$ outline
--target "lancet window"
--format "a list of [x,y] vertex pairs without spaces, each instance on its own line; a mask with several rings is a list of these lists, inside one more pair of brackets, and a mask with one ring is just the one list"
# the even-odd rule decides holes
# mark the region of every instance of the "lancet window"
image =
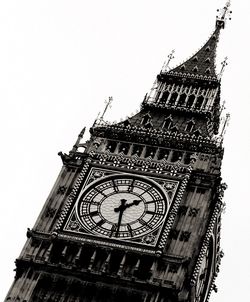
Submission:
[[171,116],[168,116],[165,120],[163,124],[163,127],[162,128],[166,130],[170,129],[173,125],[173,120]]
[[203,100],[204,100],[203,96],[199,96],[197,100],[196,101],[195,105],[195,109],[201,109],[202,103],[203,105]]
[[195,95],[191,95],[188,97],[187,104],[187,108],[191,108],[193,104],[195,99]]
[[185,131],[190,132],[192,132],[194,127],[195,123],[193,120],[189,120],[191,121],[187,122],[186,126]]
[[187,95],[184,93],[180,95],[178,102],[178,106],[184,106],[185,104],[185,102]]
[[176,92],[171,95],[168,105],[169,104],[170,105],[174,105],[178,96],[178,95]]
[[160,100],[160,103],[166,103],[168,99],[170,92],[169,94],[169,90],[168,92],[167,90],[163,92],[162,97]]

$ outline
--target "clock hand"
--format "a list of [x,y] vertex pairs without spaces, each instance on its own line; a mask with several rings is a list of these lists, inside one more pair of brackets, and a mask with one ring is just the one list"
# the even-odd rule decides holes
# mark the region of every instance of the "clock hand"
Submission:
[[119,231],[121,224],[123,214],[126,209],[134,205],[138,205],[141,201],[142,200],[135,200],[131,203],[130,204],[126,204],[126,201],[128,200],[122,199],[121,198],[121,203],[119,207],[115,208],[114,209],[115,212],[119,212],[118,223],[117,222],[117,227],[116,231],[115,236],[118,237]]
[[136,206],[137,205],[143,200],[133,200],[133,202]]
[[134,200],[132,203],[128,204],[125,205],[125,209],[130,207],[134,205],[137,205],[135,206],[140,205],[138,204],[142,201],[140,200]]
[[123,213],[126,208],[126,205],[125,204],[127,200],[123,199],[121,199],[121,205],[113,210],[116,212],[119,212],[118,222],[117,225],[117,229],[115,235],[117,238],[118,236],[120,227],[122,219]]

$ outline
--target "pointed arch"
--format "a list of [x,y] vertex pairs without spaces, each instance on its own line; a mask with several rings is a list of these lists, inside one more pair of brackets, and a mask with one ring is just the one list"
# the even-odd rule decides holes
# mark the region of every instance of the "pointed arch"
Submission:
[[149,113],[146,113],[142,118],[141,124],[145,125],[149,123],[151,121],[151,117]]
[[192,120],[191,120],[187,122],[185,129],[185,131],[190,132],[192,132],[195,124],[196,123]]
[[183,106],[185,103],[187,96],[185,93],[182,93],[179,98],[178,102],[178,106]]
[[211,69],[209,68],[208,67],[205,71],[206,74],[210,74],[211,73]]
[[176,125],[171,128],[171,132],[178,132],[178,127]]
[[195,99],[195,95],[191,94],[193,95],[189,95],[187,102],[187,108],[191,108],[193,104]]
[[201,136],[201,131],[198,129],[194,131],[194,135],[197,137]]
[[171,115],[170,115],[166,118],[165,119],[162,126],[163,129],[168,130],[173,126],[173,120]]
[[153,125],[151,121],[150,121],[143,126],[147,129],[153,128]]
[[170,105],[174,105],[178,96],[178,93],[175,92],[171,94],[168,104]]
[[198,72],[198,67],[196,65],[193,69],[193,72]]
[[203,103],[204,97],[203,96],[199,96],[196,101],[195,105],[195,109],[201,109],[201,107]]
[[161,100],[160,98],[160,103],[166,103],[168,99],[169,95],[170,94],[168,90],[165,90],[162,95]]

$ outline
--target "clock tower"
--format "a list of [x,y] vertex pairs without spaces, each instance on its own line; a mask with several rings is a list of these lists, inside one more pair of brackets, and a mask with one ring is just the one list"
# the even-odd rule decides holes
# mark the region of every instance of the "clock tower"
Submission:
[[217,75],[215,68],[216,49],[220,33],[224,27],[229,10],[228,2],[216,22],[215,29],[209,39],[199,51],[185,62],[173,69],[169,69],[168,62],[157,76],[152,89],[145,97],[138,113],[119,123],[111,124],[105,121],[103,115],[95,121],[90,131],[91,137],[87,142],[82,141],[84,129],[80,134],[72,150],[67,154],[60,152],[63,166],[43,208],[33,228],[28,230],[26,243],[16,263],[16,275],[5,301],[90,302],[121,302],[125,301],[138,302],[208,302],[212,290],[216,288],[214,284],[223,254],[220,248],[220,234],[223,192],[226,187],[221,180],[221,163],[223,156],[222,144],[224,127],[219,131],[220,124],[221,106],[220,102],[221,74]]

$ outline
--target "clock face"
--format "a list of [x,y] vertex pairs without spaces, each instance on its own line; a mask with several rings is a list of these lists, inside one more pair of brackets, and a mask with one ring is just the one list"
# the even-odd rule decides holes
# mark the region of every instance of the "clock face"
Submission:
[[92,233],[112,238],[129,239],[144,235],[150,232],[159,226],[163,221],[165,217],[167,209],[167,201],[163,191],[155,182],[144,178],[126,174],[128,175],[112,175],[99,180],[83,191],[77,203],[76,208],[78,217],[83,227]]

